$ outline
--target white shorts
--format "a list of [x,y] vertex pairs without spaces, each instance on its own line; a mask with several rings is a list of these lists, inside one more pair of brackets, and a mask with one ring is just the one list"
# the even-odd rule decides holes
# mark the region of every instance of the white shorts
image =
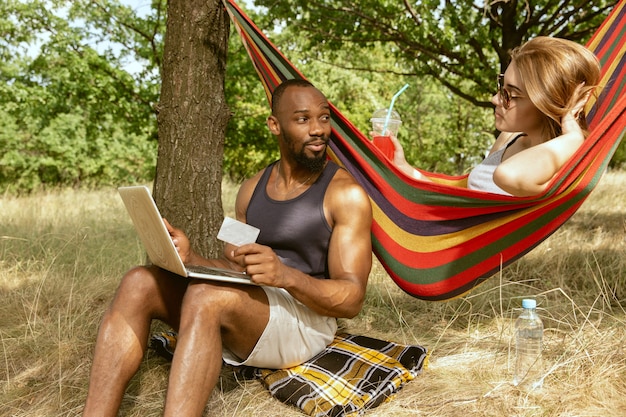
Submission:
[[285,289],[270,287],[262,287],[268,298],[270,309],[270,315],[268,323],[265,329],[250,355],[243,361],[227,349],[223,349],[223,358],[226,363],[235,366],[243,365],[264,368],[276,369],[285,368],[297,365],[309,359],[321,351],[333,341],[337,326],[337,319],[330,317],[322,316],[314,312],[296,300]]

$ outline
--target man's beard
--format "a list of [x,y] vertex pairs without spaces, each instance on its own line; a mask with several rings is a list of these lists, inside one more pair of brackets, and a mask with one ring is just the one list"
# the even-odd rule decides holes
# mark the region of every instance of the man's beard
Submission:
[[326,154],[325,152],[319,156],[315,157],[307,157],[304,153],[304,150],[298,153],[294,153],[294,158],[297,163],[305,168],[312,173],[317,173],[322,171],[325,165],[326,161]]
[[[298,152],[291,146],[296,142],[286,135],[285,139],[290,145],[289,150],[294,160],[301,166],[305,168],[312,173],[317,173],[322,171],[326,164],[327,156],[326,151],[318,156],[308,157],[305,152],[306,148],[306,143]],[[326,145],[328,144],[328,140],[326,140]]]

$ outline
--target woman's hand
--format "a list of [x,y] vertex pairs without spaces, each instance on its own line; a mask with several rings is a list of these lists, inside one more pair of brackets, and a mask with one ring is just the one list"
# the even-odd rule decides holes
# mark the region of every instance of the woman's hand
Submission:
[[592,90],[589,90],[581,96],[581,92],[585,87],[585,83],[583,82],[577,86],[572,96],[572,100],[575,100],[580,97],[571,107],[571,109],[561,118],[561,127],[563,135],[574,133],[575,134],[583,134],[580,125],[578,121],[580,117],[585,117],[583,110],[591,95]]
[[392,162],[396,167],[408,176],[418,179],[424,179],[426,178],[422,175],[407,162],[405,156],[402,146],[399,141],[394,135],[390,135],[391,141],[394,147],[394,154]]

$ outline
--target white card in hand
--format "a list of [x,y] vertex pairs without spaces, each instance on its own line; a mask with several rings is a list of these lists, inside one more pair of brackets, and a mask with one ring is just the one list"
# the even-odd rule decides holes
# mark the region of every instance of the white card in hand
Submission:
[[241,222],[226,216],[216,238],[236,246],[242,246],[242,245],[255,242],[260,232],[258,228]]

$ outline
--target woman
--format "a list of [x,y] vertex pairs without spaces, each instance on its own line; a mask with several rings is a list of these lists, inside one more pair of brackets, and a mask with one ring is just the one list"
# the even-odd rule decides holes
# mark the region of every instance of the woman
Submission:
[[[535,195],[544,191],[551,180],[582,143],[587,134],[586,120],[583,108],[591,94],[597,89],[600,78],[599,62],[592,52],[577,43],[559,38],[538,37],[511,51],[511,62],[505,73],[498,76],[498,91],[491,100],[495,107],[495,128],[501,132],[491,149],[488,157],[471,171],[468,178],[468,188],[506,195],[521,196]],[[407,163],[401,146],[396,138],[392,137],[395,149],[393,163],[407,175],[424,180],[429,180]]]

